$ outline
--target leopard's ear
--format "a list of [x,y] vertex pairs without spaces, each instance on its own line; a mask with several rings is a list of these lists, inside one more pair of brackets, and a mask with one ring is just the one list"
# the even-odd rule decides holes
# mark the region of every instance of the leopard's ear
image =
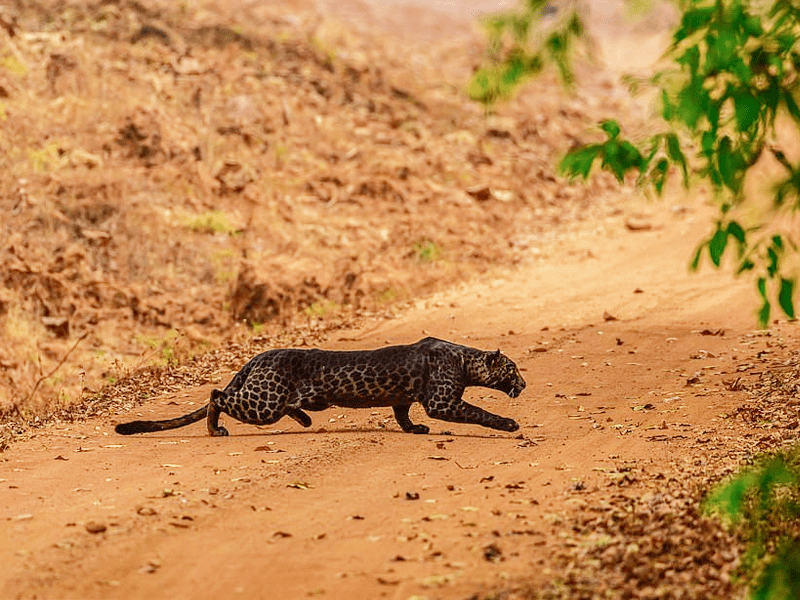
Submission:
[[496,366],[500,361],[502,355],[499,349],[497,351],[490,354],[488,361],[489,366],[492,367]]

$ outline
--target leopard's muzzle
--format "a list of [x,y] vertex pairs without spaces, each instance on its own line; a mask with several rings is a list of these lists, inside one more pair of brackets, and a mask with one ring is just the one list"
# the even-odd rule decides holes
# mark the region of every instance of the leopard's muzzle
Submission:
[[508,396],[512,398],[518,397],[525,388],[527,383],[520,379],[511,383],[510,388],[507,392]]

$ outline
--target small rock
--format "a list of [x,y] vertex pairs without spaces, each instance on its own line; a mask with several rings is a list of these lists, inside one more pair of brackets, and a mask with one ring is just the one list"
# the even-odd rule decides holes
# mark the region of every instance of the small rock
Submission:
[[467,194],[479,201],[485,201],[489,200],[492,196],[492,192],[488,185],[477,185],[469,188],[465,190]]
[[92,521],[88,521],[85,525],[86,531],[92,534],[96,534],[104,532],[107,530],[107,526],[104,523]]
[[161,562],[157,559],[152,559],[147,561],[145,565],[139,569],[139,572],[144,573],[149,573],[151,574],[156,572],[161,566]]
[[492,543],[483,549],[483,555],[484,559],[490,562],[498,562],[503,560],[502,553],[501,549],[496,544]]
[[633,232],[644,231],[648,231],[653,229],[653,224],[650,222],[641,218],[632,217],[625,220],[625,226],[628,230]]

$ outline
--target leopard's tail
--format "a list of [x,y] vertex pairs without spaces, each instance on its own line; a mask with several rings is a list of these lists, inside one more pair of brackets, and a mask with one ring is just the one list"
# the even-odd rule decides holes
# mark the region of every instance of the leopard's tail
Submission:
[[169,430],[185,426],[196,422],[206,418],[208,405],[208,404],[195,411],[186,415],[172,419],[153,421],[135,421],[118,424],[115,428],[116,433],[124,435]]
[[[127,435],[168,430],[182,427],[196,422],[206,418],[209,404],[206,405],[195,411],[186,415],[172,419],[155,421],[135,421],[119,424],[115,426],[116,433]],[[213,390],[211,394],[211,401],[213,402],[218,399],[237,392],[244,384],[249,374],[262,356],[259,355],[250,360],[230,381],[223,391]]]

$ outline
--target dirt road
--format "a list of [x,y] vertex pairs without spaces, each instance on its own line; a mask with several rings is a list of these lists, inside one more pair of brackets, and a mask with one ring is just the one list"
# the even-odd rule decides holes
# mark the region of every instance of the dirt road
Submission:
[[563,548],[576,514],[613,496],[624,466],[667,477],[678,468],[717,459],[735,465],[723,442],[742,434],[741,425],[723,417],[740,403],[743,394],[726,390],[722,382],[764,347],[767,339],[753,334],[753,294],[749,284],[709,270],[693,276],[686,271],[687,258],[707,224],[703,208],[680,211],[655,206],[649,232],[628,232],[619,220],[539,248],[541,258],[515,271],[429,299],[395,319],[369,322],[360,330],[333,335],[325,348],[371,348],[432,335],[487,349],[500,348],[517,361],[529,385],[517,400],[481,388],[467,391],[469,401],[521,422],[518,434],[498,433],[472,426],[432,422],[418,409],[411,418],[432,425],[430,436],[402,434],[387,409],[315,412],[313,427],[305,431],[289,420],[261,429],[225,421],[230,438],[209,439],[202,423],[174,432],[128,437],[113,434],[113,422],[181,414],[206,400],[210,385],[150,400],[138,413],[48,428],[0,455],[0,553],[0,596],[6,598],[143,598],[193,597],[292,598],[466,598],[481,590],[544,584],[560,578],[552,558]]

